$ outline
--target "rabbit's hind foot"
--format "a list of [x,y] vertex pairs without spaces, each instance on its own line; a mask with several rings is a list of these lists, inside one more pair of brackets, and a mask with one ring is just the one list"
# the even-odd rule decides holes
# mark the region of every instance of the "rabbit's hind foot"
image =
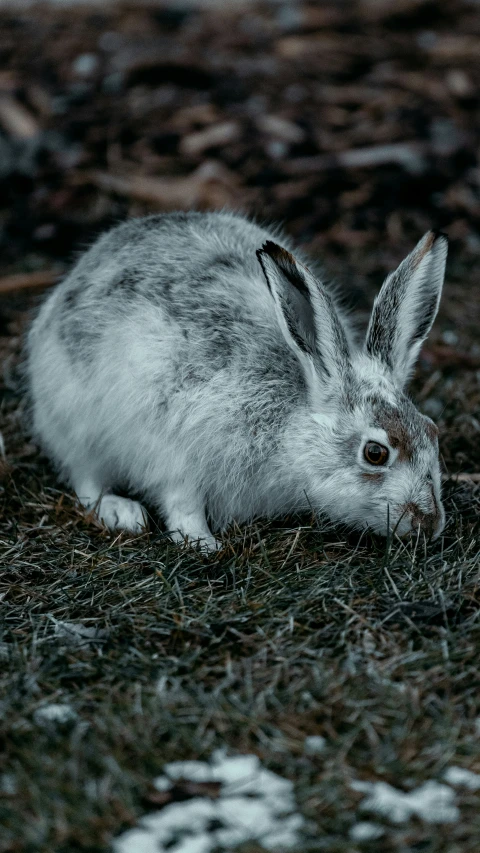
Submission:
[[139,502],[112,494],[107,494],[102,497],[95,512],[96,515],[101,522],[110,529],[116,529],[123,530],[138,534],[144,532],[148,525],[146,513],[143,507]]
[[84,480],[74,483],[74,488],[80,503],[88,510],[93,510],[96,518],[108,528],[128,531],[137,534],[144,532],[148,525],[146,511],[139,502],[113,494],[102,494],[102,489],[92,480]]

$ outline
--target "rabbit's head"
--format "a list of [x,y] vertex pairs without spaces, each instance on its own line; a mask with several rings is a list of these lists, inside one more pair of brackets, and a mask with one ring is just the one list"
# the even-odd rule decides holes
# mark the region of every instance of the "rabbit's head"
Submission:
[[305,498],[312,507],[328,514],[331,519],[359,528],[367,527],[382,535],[394,531],[401,536],[422,532],[429,538],[438,536],[444,527],[444,513],[441,501],[437,428],[431,420],[419,412],[404,392],[422,345],[435,319],[441,294],[447,251],[447,240],[443,235],[429,231],[394,273],[387,277],[375,301],[364,344],[358,348],[350,342],[347,329],[329,293],[307,268],[275,243],[267,242],[257,254],[274,300],[277,319],[285,339],[299,360],[308,390],[308,402],[304,410],[296,412],[287,431],[286,451],[291,466],[296,465],[305,486]]

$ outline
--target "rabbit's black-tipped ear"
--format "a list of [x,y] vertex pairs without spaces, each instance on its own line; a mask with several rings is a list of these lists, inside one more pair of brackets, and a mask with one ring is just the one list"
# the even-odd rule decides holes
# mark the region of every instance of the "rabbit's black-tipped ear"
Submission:
[[366,338],[365,348],[368,354],[379,359],[390,368],[399,386],[403,387],[411,374],[423,343],[433,325],[438,309],[443,284],[448,246],[447,236],[433,231],[427,233],[397,269],[387,277],[375,301]]
[[278,320],[287,343],[294,350],[307,371],[315,367],[327,376],[331,376],[341,371],[349,361],[349,348],[344,329],[338,316],[331,296],[315,278],[309,270],[295,259],[293,255],[272,241],[267,241],[257,255],[274,301]]

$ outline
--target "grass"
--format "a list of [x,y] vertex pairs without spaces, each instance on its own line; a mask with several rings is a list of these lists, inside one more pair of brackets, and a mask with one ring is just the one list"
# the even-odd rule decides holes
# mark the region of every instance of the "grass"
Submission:
[[[383,780],[406,791],[429,779],[440,780],[446,766],[457,765],[480,772],[480,512],[480,485],[447,481],[444,492],[448,523],[443,536],[434,544],[390,542],[321,528],[313,518],[287,519],[230,530],[223,550],[209,557],[173,546],[154,523],[150,534],[135,538],[108,533],[80,511],[21,429],[21,404],[12,379],[25,312],[19,309],[10,316],[10,336],[2,339],[11,377],[4,391],[0,422],[8,452],[0,479],[0,853],[91,853],[108,850],[111,839],[149,810],[148,788],[167,760],[208,757],[216,746],[257,753],[268,767],[295,781],[298,805],[308,820],[302,851],[422,853],[478,853],[480,833],[478,793],[458,791],[461,821],[444,827],[413,821],[398,826],[383,820],[385,833],[379,840],[353,844],[348,832],[356,821],[368,818],[359,808],[362,796],[350,787],[354,780]],[[450,472],[479,470],[478,414],[479,394],[475,315],[469,306],[474,298],[475,270],[452,275],[435,336],[420,363],[413,390],[424,408],[436,403],[444,464]],[[68,704],[77,716],[63,725],[43,724],[36,712],[47,703]],[[462,342],[446,351],[439,337],[442,328],[461,328]],[[308,735],[323,735],[326,749],[314,756],[305,753],[304,742]],[[80,623],[98,632],[77,641],[64,623]]]
[[[445,536],[432,545],[391,543],[321,531],[308,519],[292,519],[289,527],[264,523],[230,533],[223,551],[208,559],[170,544],[158,530],[138,538],[108,534],[77,512],[72,496],[62,492],[44,461],[38,455],[4,473],[1,593],[2,601],[0,749],[4,794],[0,801],[1,851],[98,851],[107,849],[110,838],[145,813],[148,786],[165,761],[181,757],[207,757],[216,745],[257,753],[272,768],[296,781],[298,803],[310,821],[304,850],[352,851],[348,830],[356,820],[359,795],[349,787],[353,779],[382,779],[405,789],[431,778],[440,778],[445,767],[453,763],[480,771],[479,550],[478,494],[468,486],[448,486],[446,502],[450,520]],[[462,821],[447,828],[416,824],[386,827],[384,838],[367,844],[369,850],[478,851],[480,819],[476,794],[461,795]],[[68,703],[78,716],[62,726],[39,725],[34,714],[45,703]],[[96,638],[78,642],[61,631],[63,622],[77,622],[100,629]],[[327,738],[326,750],[313,758],[304,754],[304,737],[314,733]]]

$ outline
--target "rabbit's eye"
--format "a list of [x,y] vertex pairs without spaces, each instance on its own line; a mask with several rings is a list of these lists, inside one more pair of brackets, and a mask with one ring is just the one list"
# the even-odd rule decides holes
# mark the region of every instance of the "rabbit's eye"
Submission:
[[372,442],[367,442],[364,448],[364,457],[370,464],[378,466],[385,465],[389,457],[389,452],[386,447],[376,442],[370,441]]

